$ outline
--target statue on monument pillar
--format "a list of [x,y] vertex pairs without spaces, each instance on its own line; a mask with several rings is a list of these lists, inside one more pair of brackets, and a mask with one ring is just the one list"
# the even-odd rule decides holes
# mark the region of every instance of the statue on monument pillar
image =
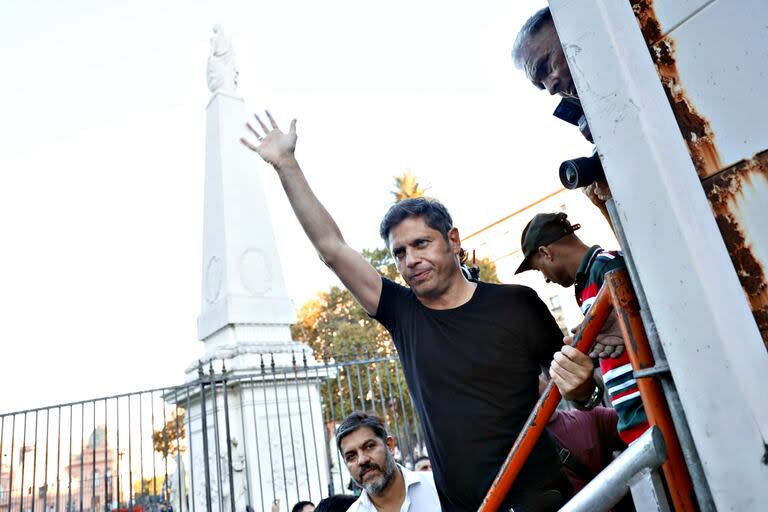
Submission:
[[225,36],[220,25],[215,25],[213,29],[213,35],[210,39],[210,50],[207,68],[207,80],[209,88],[212,93],[223,92],[233,94],[236,92],[237,83],[239,72],[234,59],[234,53],[230,39]]

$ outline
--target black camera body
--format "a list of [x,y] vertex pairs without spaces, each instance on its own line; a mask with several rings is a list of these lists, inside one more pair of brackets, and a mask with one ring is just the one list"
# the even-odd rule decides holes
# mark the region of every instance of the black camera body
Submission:
[[[564,187],[571,190],[587,186],[597,181],[602,181],[606,179],[602,165],[596,150],[591,156],[572,159],[562,162],[559,169],[560,180]],[[553,115],[564,121],[579,127],[582,133],[588,130],[585,116],[579,100],[572,98],[564,98],[557,107]]]

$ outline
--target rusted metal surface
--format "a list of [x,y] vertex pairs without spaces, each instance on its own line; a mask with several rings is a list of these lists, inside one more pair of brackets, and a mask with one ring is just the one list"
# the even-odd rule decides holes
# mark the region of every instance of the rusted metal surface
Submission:
[[[654,378],[638,378],[637,382],[644,408],[650,425],[658,427],[661,431],[667,451],[667,459],[662,468],[675,512],[692,511],[696,510],[696,500],[690,475],[688,471],[665,397],[659,381]],[[625,342],[625,348],[634,371],[655,367],[655,362],[640,315],[639,305],[626,270],[616,270],[606,274],[604,287],[608,288]]]
[[[558,388],[550,381],[547,387],[532,411],[487,493],[480,507],[477,512],[494,512],[498,511],[531,452],[547,425],[550,418],[561,399],[561,395]],[[604,286],[599,292],[594,302],[572,340],[572,346],[583,353],[588,354],[613,308],[608,288]]]
[[631,4],[650,52],[653,61],[657,68],[664,90],[679,126],[682,135],[688,146],[691,157],[700,178],[704,179],[720,171],[722,164],[715,142],[715,135],[708,120],[698,112],[686,94],[675,62],[675,41],[670,35],[663,36],[661,26],[655,13],[652,0],[632,0]]
[[703,182],[705,191],[714,213],[715,218],[742,286],[748,298],[753,315],[760,331],[765,345],[768,350],[768,282],[765,265],[768,261],[761,261],[755,250],[755,241],[750,239],[750,231],[759,228],[760,219],[747,219],[743,203],[748,194],[762,196],[764,201],[768,201],[768,149],[750,159],[740,162]]

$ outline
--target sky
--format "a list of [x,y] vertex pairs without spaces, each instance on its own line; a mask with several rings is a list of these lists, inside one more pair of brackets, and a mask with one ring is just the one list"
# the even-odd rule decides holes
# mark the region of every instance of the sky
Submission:
[[[338,222],[349,244],[358,249],[380,247],[378,223],[393,199],[394,177],[409,168],[432,195],[447,204],[461,233],[471,233],[559,188],[556,168],[563,159],[589,154],[590,148],[575,129],[550,116],[558,100],[534,88],[512,64],[509,52],[516,32],[529,15],[546,4],[543,0],[460,2],[455,0],[375,3],[348,0],[218,1],[84,1],[5,0],[0,6],[0,52],[4,69],[0,83],[0,241],[0,413],[181,383],[185,370],[204,352],[195,327],[201,299],[205,110],[210,94],[205,79],[211,29],[218,22],[232,41],[240,74],[238,92],[252,111],[268,108],[285,127],[293,117],[298,118],[298,157],[313,189]],[[271,167],[260,166],[288,292],[296,307],[337,281],[319,260],[298,226]]]

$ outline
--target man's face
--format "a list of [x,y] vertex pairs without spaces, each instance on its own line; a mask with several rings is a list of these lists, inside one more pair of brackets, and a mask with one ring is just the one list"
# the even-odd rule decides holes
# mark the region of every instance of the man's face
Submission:
[[553,23],[549,21],[535,34],[529,38],[520,50],[520,59],[525,73],[529,80],[539,89],[546,89],[551,95],[558,94],[564,97],[579,98],[559,39]]
[[423,217],[412,217],[404,220],[390,230],[388,241],[398,270],[417,297],[429,299],[440,297],[448,288],[452,279],[460,273],[457,255],[460,249],[457,230],[453,227],[448,235],[448,240],[438,231],[429,227]]
[[417,462],[414,466],[414,470],[416,471],[431,472],[432,470],[431,463],[429,459],[422,459]]
[[315,508],[315,506],[310,504],[305,504],[301,511],[302,512],[314,512]]
[[385,442],[375,434],[373,430],[368,427],[361,427],[342,438],[341,450],[347,467],[353,479],[371,495],[376,496],[386,489],[391,482],[397,468],[392,452],[394,448],[394,439],[389,436]]
[[554,282],[564,287],[568,287],[574,284],[574,280],[568,272],[563,263],[563,258],[558,255],[556,251],[552,251],[550,247],[546,247],[544,251],[540,250],[531,257],[530,264],[532,269],[540,271],[548,282]]

